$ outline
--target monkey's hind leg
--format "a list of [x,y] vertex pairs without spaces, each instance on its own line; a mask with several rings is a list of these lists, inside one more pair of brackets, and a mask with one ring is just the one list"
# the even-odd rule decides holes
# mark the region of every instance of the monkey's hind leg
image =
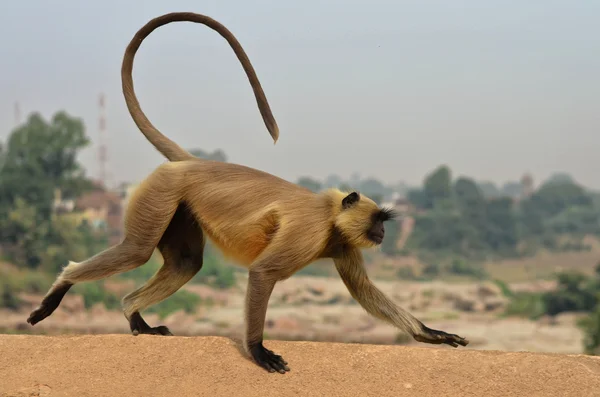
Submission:
[[80,263],[70,262],[62,271],[38,307],[31,312],[27,322],[34,325],[52,314],[59,305],[64,296],[73,285],[80,282],[98,280],[139,267],[148,261],[161,238],[177,208],[181,197],[171,182],[176,180],[171,173],[172,167],[167,166],[172,163],[167,163],[159,168],[138,187],[130,201],[125,220],[125,237],[122,242],[99,253]]
[[106,250],[80,263],[71,262],[65,267],[44,298],[41,303],[30,315],[26,322],[34,325],[52,314],[59,305],[65,295],[71,287],[77,283],[85,281],[93,281],[108,277],[115,274],[125,272],[140,266],[149,260],[154,249],[153,245],[143,246],[127,240]]
[[171,331],[165,326],[150,327],[140,314],[142,310],[167,298],[173,294],[192,278],[201,268],[203,264],[203,258],[204,242],[202,230],[183,202],[178,208],[172,220],[160,241],[158,247],[164,259],[164,264],[154,276],[142,287],[123,298],[124,313],[129,322],[132,334],[172,335]]

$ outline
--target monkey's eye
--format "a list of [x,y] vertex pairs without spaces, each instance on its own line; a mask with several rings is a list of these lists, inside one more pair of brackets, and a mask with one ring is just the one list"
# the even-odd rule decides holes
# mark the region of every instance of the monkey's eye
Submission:
[[377,219],[383,222],[396,218],[398,215],[396,211],[390,208],[383,208],[378,212],[377,217]]

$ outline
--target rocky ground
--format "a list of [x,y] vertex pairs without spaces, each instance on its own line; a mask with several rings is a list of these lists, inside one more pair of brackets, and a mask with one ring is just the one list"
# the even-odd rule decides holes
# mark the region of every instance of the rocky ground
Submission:
[[311,396],[502,396],[596,396],[600,387],[600,358],[591,356],[531,353],[512,353],[493,351],[479,351],[467,348],[386,346],[326,343],[270,341],[268,347],[286,359],[291,371],[284,374],[266,372],[242,355],[239,343],[222,337],[176,337],[112,335],[57,336],[0,335],[0,397],[55,396],[181,396],[258,396],[263,397],[288,395]]

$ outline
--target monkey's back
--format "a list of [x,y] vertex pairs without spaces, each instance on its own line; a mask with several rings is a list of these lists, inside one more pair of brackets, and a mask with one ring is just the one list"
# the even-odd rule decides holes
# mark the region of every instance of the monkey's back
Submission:
[[173,163],[184,182],[184,200],[198,219],[206,235],[227,255],[241,264],[248,265],[271,243],[282,222],[297,224],[297,228],[301,229],[317,223],[322,224],[326,217],[326,207],[323,197],[307,189],[263,171],[236,164],[204,160],[193,160]]

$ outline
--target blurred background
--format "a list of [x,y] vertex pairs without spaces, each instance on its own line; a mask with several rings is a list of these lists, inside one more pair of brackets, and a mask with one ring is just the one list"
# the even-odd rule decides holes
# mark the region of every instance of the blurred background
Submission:
[[[403,216],[389,226],[383,247],[365,252],[369,276],[391,298],[433,327],[470,338],[469,348],[597,354],[600,350],[600,180],[598,176],[600,145],[600,40],[600,3],[589,1],[397,1],[313,0],[291,3],[262,0],[140,2],[66,0],[50,3],[39,1],[5,3],[0,16],[0,333],[129,333],[128,325],[120,309],[120,299],[153,275],[163,261],[158,254],[139,269],[101,281],[77,284],[52,316],[32,328],[25,320],[69,260],[80,261],[121,240],[124,214],[128,199],[140,181],[165,159],[148,143],[133,123],[122,97],[120,71],[123,52],[136,31],[153,17],[178,10],[205,13],[227,26],[241,42],[254,65],[280,127],[280,139],[275,147],[263,124],[248,81],[232,50],[218,34],[201,25],[178,23],[159,28],[142,45],[135,60],[134,79],[142,108],[160,130],[197,156],[252,166],[317,191],[328,187],[355,188],[382,204],[395,207]],[[330,261],[320,261],[275,287],[267,314],[266,339],[308,340],[387,344],[414,344],[405,334],[367,315],[348,293]],[[203,270],[179,292],[144,313],[150,325],[167,324],[176,335],[222,335],[241,338],[246,272],[227,261],[209,243]]]

